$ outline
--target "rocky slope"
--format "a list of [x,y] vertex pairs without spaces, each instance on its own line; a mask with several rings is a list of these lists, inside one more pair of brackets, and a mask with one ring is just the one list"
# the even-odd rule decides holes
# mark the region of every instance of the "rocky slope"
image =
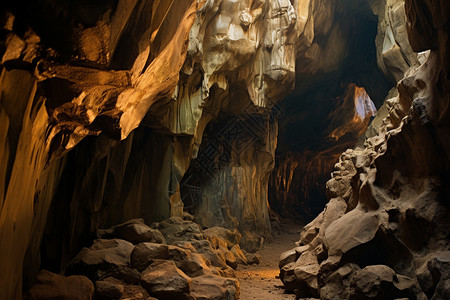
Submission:
[[[134,219],[107,229],[98,229],[97,238],[90,247],[85,247],[73,258],[66,270],[66,277],[43,270],[38,274],[36,283],[27,293],[27,299],[91,299],[94,295],[94,299],[238,299],[240,291],[239,283],[235,276],[235,269],[240,265],[259,263],[259,255],[242,252],[239,246],[241,236],[239,232],[219,227],[213,227],[203,231],[197,223],[177,217],[173,217],[160,222],[152,224],[152,228],[146,225],[142,219]],[[190,219],[194,218],[190,215],[186,215]]]
[[[281,277],[287,288],[296,291],[299,296],[326,299],[387,299],[398,298],[421,299],[445,299],[449,297],[449,236],[450,232],[448,200],[449,196],[448,174],[449,170],[449,135],[448,108],[450,87],[448,62],[449,52],[447,37],[450,11],[447,3],[416,0],[406,0],[404,6],[408,21],[405,25],[412,49],[417,52],[432,50],[424,63],[403,67],[409,56],[401,47],[406,31],[380,26],[386,36],[381,53],[387,70],[396,79],[402,71],[405,75],[398,84],[397,89],[391,92],[368,131],[365,146],[346,151],[341,157],[327,185],[327,193],[330,200],[323,212],[302,231],[297,248],[283,254],[280,259]],[[387,2],[386,11],[388,15],[401,15],[403,3]],[[390,60],[390,55],[401,51],[404,61],[398,59]],[[390,32],[402,32],[403,38],[395,36],[389,40]]]

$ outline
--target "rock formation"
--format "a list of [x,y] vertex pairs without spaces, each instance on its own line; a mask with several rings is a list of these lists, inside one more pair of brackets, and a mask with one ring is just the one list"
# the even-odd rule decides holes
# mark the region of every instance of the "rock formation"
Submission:
[[[331,116],[322,129],[323,136],[338,137],[349,129],[354,143],[369,119],[364,117],[348,126],[355,115],[354,107],[346,106],[357,98],[344,95],[346,88],[356,91],[363,86],[377,106],[390,88],[386,76],[396,81],[407,74],[382,108],[366,134],[370,137],[367,148],[348,152],[341,157],[342,175],[336,174],[328,190],[336,213],[307,227],[304,243],[311,242],[323,226],[361,203],[359,189],[374,211],[371,186],[395,191],[392,197],[405,197],[399,187],[402,180],[413,185],[405,193],[411,195],[445,185],[448,166],[447,102],[438,100],[448,95],[447,19],[448,5],[406,0],[406,13],[412,25],[406,32],[402,1],[351,0],[327,1],[323,0],[161,1],[156,0],[80,1],[37,0],[32,2],[20,0],[2,2],[0,18],[0,267],[0,299],[21,299],[23,291],[37,283],[33,293],[40,293],[42,282],[60,282],[63,287],[82,285],[80,294],[92,295],[92,285],[77,277],[62,278],[39,270],[74,273],[87,264],[82,256],[94,252],[93,267],[81,272],[95,280],[95,289],[100,298],[127,294],[127,283],[97,276],[109,262],[104,259],[102,251],[112,251],[118,269],[128,267],[128,255],[135,258],[150,249],[166,252],[156,245],[182,243],[167,234],[174,222],[190,211],[202,227],[219,226],[242,232],[240,246],[254,252],[271,233],[268,186],[270,174],[275,165],[279,115],[287,116],[281,128],[300,115],[288,105],[299,101],[307,110],[310,104],[330,108],[305,119]],[[163,292],[158,281],[165,274],[177,274],[178,293],[187,297],[186,281],[190,284],[189,294],[202,299],[206,288],[221,283],[215,293],[237,293],[232,281],[201,273],[203,267],[200,256],[192,255],[189,267],[201,265],[195,272],[183,275],[185,266],[173,259],[161,258],[150,271],[142,262],[133,261],[136,270],[125,274],[131,278],[138,273],[145,278],[137,292],[162,297]],[[245,257],[238,247],[216,241],[215,250],[222,249],[225,263],[234,267],[239,261],[258,261],[257,256]],[[199,225],[186,225],[197,253],[214,262],[216,253],[204,245],[213,241],[197,238],[203,234]],[[387,209],[403,228],[414,228],[416,213],[405,208]],[[380,228],[387,214],[373,211],[366,221],[375,224],[373,235],[391,241],[393,236]],[[306,261],[325,257],[330,248],[323,242],[314,245],[315,253],[303,248],[294,252]],[[383,267],[374,269],[361,266],[361,270],[351,270],[380,276],[382,282],[392,282],[395,274]],[[438,255],[430,259],[429,271],[436,275],[446,257]],[[305,280],[314,285],[318,263],[302,270]],[[337,147],[324,156],[323,165],[329,165],[342,149]],[[378,27],[378,34],[364,27],[368,20]],[[278,102],[293,91],[296,85],[287,106],[280,106]],[[414,52],[433,49],[428,60]],[[353,38],[364,36],[367,29],[373,39]],[[391,175],[373,177],[375,170]],[[405,229],[398,229],[402,236],[413,234]],[[415,141],[429,147],[415,149]],[[123,225],[126,221],[137,218],[142,221]],[[159,222],[158,228],[146,228],[153,222]],[[444,221],[436,232],[444,234]],[[364,66],[351,76],[355,65]],[[429,233],[437,243],[443,239]],[[324,80],[334,84],[322,88]],[[293,126],[289,133],[297,132],[299,127]],[[442,157],[443,163],[436,163],[435,157]],[[399,268],[386,264],[398,274]],[[63,298],[66,292],[63,288],[58,295]],[[437,194],[445,198],[448,190]],[[293,161],[310,159],[307,155]],[[375,57],[382,71],[375,67]],[[376,38],[377,53],[372,45]],[[98,228],[111,228],[98,233]]]
[[[2,273],[0,286],[1,298],[21,298],[21,289],[29,289],[40,267],[58,272],[64,269],[81,248],[90,244],[98,228],[106,227],[140,216],[148,223],[183,214],[179,182],[193,159],[198,156],[205,128],[212,121],[220,122],[222,115],[235,116],[252,112],[264,121],[257,138],[267,139],[268,144],[259,146],[261,162],[255,163],[251,152],[244,154],[241,162],[231,161],[227,180],[214,173],[219,182],[231,184],[238,180],[245,184],[238,189],[242,197],[229,209],[248,207],[248,212],[233,217],[238,222],[225,224],[218,218],[218,224],[257,228],[260,234],[271,234],[267,208],[267,179],[271,168],[276,140],[277,121],[270,117],[270,108],[291,90],[294,78],[296,17],[295,9],[289,1],[116,1],[76,3],[41,0],[30,4],[20,0],[2,4],[1,125],[0,241]],[[247,184],[256,186],[246,195]],[[252,177],[255,170],[260,177]]]
[[[339,139],[331,138],[330,133],[340,127],[345,128],[354,115],[352,101],[347,101],[349,89],[355,85],[366,90],[377,107],[381,105],[387,93],[395,84],[377,67],[377,51],[373,44],[377,36],[378,19],[366,1],[309,1],[311,10],[308,28],[313,36],[309,47],[299,44],[296,65],[296,79],[294,91],[279,104],[281,112],[275,170],[269,182],[269,199],[271,207],[278,213],[282,215],[294,214],[304,222],[310,222],[322,209],[326,202],[325,193],[323,188],[340,154],[348,148],[354,147],[363,133],[357,130],[346,133],[342,132]],[[357,122],[363,132],[365,124]]]
[[67,277],[55,274],[45,270],[41,271],[37,277],[37,283],[27,292],[27,297],[33,299],[44,299],[51,297],[66,299],[90,299],[94,294],[96,299],[147,299],[151,296],[161,299],[239,299],[239,283],[234,272],[238,264],[250,264],[254,256],[241,251],[239,247],[241,236],[238,232],[219,227],[214,227],[203,231],[197,223],[177,217],[173,217],[158,223],[153,223],[152,228],[146,225],[142,219],[134,219],[107,229],[100,229],[97,233],[98,237],[91,246],[85,247],[72,259],[65,272]]
[[[324,211],[302,231],[297,248],[283,254],[280,259],[281,277],[287,288],[296,291],[300,297],[319,297],[323,299],[387,299],[399,298],[420,299],[444,299],[449,297],[447,264],[450,247],[448,239],[450,231],[448,203],[449,141],[448,132],[450,125],[448,121],[449,82],[448,63],[449,52],[447,35],[450,12],[448,4],[416,0],[406,0],[404,6],[408,22],[402,23],[403,1],[387,1],[384,9],[377,10],[380,17],[385,10],[386,22],[380,22],[379,36],[384,34],[385,38],[379,58],[380,66],[397,79],[401,77],[396,89],[391,92],[368,130],[364,146],[349,150],[342,154],[327,185],[327,194],[330,199]],[[409,46],[403,49],[406,33],[406,29],[412,49],[416,52],[431,50],[430,54],[416,56],[416,62],[412,60]]]

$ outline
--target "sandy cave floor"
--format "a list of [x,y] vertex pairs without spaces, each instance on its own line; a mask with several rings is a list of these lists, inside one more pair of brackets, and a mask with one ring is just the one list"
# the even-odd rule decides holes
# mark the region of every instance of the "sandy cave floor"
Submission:
[[299,231],[302,225],[294,224],[286,224],[282,226],[281,234],[273,234],[273,239],[264,243],[264,247],[259,253],[261,256],[261,263],[258,265],[245,266],[239,265],[236,273],[240,283],[240,300],[246,300],[256,299],[261,300],[295,299],[295,294],[287,294],[280,279],[278,279],[279,272],[278,263],[280,254],[293,248],[295,243],[299,238]]

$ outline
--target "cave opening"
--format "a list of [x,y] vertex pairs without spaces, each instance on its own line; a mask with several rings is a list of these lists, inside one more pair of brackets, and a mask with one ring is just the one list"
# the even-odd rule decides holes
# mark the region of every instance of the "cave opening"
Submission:
[[[377,61],[377,47],[378,19],[366,1],[345,1],[337,5],[337,11],[334,16],[332,31],[314,38],[322,57],[318,58],[305,55],[297,58],[295,90],[282,100],[279,106],[283,113],[279,120],[279,133],[274,170],[269,181],[269,202],[272,209],[283,217],[299,219],[306,224],[321,212],[328,201],[325,191],[327,182],[339,157],[346,149],[355,147],[363,142],[368,122],[365,115],[358,121],[354,119],[359,109],[349,98],[357,99],[357,95],[352,93],[358,88],[368,92],[369,103],[379,109],[390,89],[394,87],[395,81],[388,77],[379,67]],[[337,129],[341,131],[338,137],[332,135]]]

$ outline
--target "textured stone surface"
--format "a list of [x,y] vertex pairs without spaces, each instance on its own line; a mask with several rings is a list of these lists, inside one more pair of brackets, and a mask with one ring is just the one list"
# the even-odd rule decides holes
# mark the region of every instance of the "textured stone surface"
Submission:
[[150,228],[146,225],[142,219],[136,219],[125,222],[127,223],[120,224],[108,229],[99,229],[97,232],[100,238],[110,238],[112,237],[126,240],[134,244],[145,242],[161,243],[165,243],[165,240],[163,236],[158,230]]
[[405,1],[406,16],[410,19],[404,24],[403,1],[387,1],[385,20],[386,32],[397,31],[395,47],[400,47],[402,59],[412,60],[409,47],[401,48],[405,38],[405,28],[414,51],[433,50],[423,59],[417,55],[420,65],[409,62],[403,70],[401,59],[395,57],[392,61],[399,64],[393,68],[394,64],[386,64],[386,71],[399,80],[397,89],[390,92],[382,108],[369,129],[363,146],[348,150],[342,154],[327,186],[327,195],[331,199],[325,210],[312,222],[306,226],[301,234],[299,244],[319,250],[311,253],[314,258],[282,265],[281,278],[289,289],[299,289],[302,296],[317,296],[304,272],[295,272],[309,267],[315,258],[319,264],[317,274],[318,291],[322,299],[333,299],[337,294],[340,299],[390,299],[395,298],[444,299],[448,289],[439,274],[445,274],[446,254],[449,248],[448,237],[449,229],[447,200],[448,196],[448,186],[446,174],[449,170],[448,159],[448,134],[443,132],[449,128],[448,115],[448,93],[450,84],[443,57],[448,57],[447,40],[439,38],[447,29],[441,25],[448,24],[448,17],[443,19],[441,13],[448,10],[445,4],[422,1]]
[[28,299],[38,300],[39,299],[59,299],[70,300],[92,299],[94,292],[94,284],[86,277],[77,275],[66,277],[44,270],[37,275],[36,283],[28,293]]
[[157,244],[153,243],[142,243],[137,245],[136,245],[131,253],[130,260],[131,266],[137,270],[142,271],[146,269],[153,261],[153,259],[169,259],[169,247],[166,245]]
[[189,295],[191,281],[189,277],[176,267],[173,262],[168,261],[163,263],[152,265],[144,271],[141,283],[143,287],[145,287],[150,294],[160,299],[189,299],[188,293]]
[[[364,19],[377,22],[364,2],[311,0],[291,1],[160,1],[142,0],[93,3],[89,1],[65,5],[49,0],[39,0],[26,5],[19,1],[2,2],[1,74],[0,79],[0,264],[4,270],[0,275],[0,298],[21,298],[21,291],[30,287],[40,267],[61,271],[83,247],[90,244],[97,231],[131,219],[142,218],[148,223],[183,216],[183,205],[204,226],[221,226],[267,237],[271,233],[267,184],[274,165],[280,108],[275,104],[291,91],[295,82],[298,87],[293,99],[305,90],[314,89],[319,94],[328,89],[313,84],[324,81],[347,85],[359,77],[363,83],[374,81],[373,86],[386,86],[373,72],[372,64],[359,63],[374,55],[367,50],[367,56],[355,55]],[[384,209],[384,190],[393,191],[387,197],[426,199],[448,195],[445,178],[449,159],[447,107],[448,91],[448,5],[441,2],[406,0],[407,31],[413,51],[432,50],[427,62],[418,70],[411,68],[376,120],[373,135],[384,134],[382,138],[369,140],[371,150],[362,153],[356,150],[341,158],[341,169],[329,189],[335,198],[314,225],[308,227],[303,243],[312,243],[311,249],[330,266],[339,262],[340,255],[326,260],[326,229],[344,214],[359,205],[358,211],[382,209],[378,215],[398,219],[378,228],[373,237],[374,245],[394,245],[402,254],[422,249],[430,241],[446,251],[442,236],[434,236],[431,227],[445,219],[438,203],[425,201],[427,208],[402,206]],[[381,19],[379,35],[387,43],[377,61],[395,79],[416,56],[405,45],[403,7],[400,1],[370,1],[370,7]],[[174,231],[166,230],[167,243],[190,241],[194,249],[206,257],[220,274],[233,274],[226,263],[228,251],[218,251],[192,224],[172,222]],[[366,67],[360,73],[336,81],[334,73],[351,64]],[[319,99],[333,99],[340,94],[301,98],[305,107]],[[111,272],[126,272],[128,265],[120,263]],[[416,225],[427,229],[415,240]],[[362,245],[356,246],[359,259],[364,260]],[[189,231],[189,239],[176,236],[184,230]],[[361,12],[359,22],[346,23]],[[357,235],[368,239],[373,235],[363,231]],[[443,221],[436,232],[445,232],[446,225]],[[368,86],[367,92],[372,95],[379,89]],[[422,63],[428,56],[419,54],[416,59]],[[136,225],[131,232],[139,233],[143,226]],[[290,132],[306,132],[292,125]],[[345,34],[353,27],[359,35]],[[329,164],[327,158],[315,160],[319,163]],[[412,152],[416,144],[427,146]],[[382,261],[397,271],[394,263]],[[318,102],[318,106],[328,107],[327,102]],[[322,120],[322,114],[311,117]],[[391,223],[400,224],[392,230]]]
[[237,279],[229,278],[223,278],[218,276],[210,275],[205,275],[194,278],[191,283],[191,295],[196,299],[203,300],[209,299],[222,300],[235,299],[239,299],[240,290],[239,283]]
[[123,285],[107,281],[96,281],[95,284],[95,295],[100,299],[120,299],[124,292],[124,287]]
[[80,252],[72,261],[67,270],[67,274],[85,274],[93,280],[97,279],[101,276],[103,272],[109,272],[122,267],[127,267],[130,262],[130,256],[133,250],[133,245],[127,241],[116,239],[108,240],[102,239],[94,240],[94,244],[88,248],[83,248]]

